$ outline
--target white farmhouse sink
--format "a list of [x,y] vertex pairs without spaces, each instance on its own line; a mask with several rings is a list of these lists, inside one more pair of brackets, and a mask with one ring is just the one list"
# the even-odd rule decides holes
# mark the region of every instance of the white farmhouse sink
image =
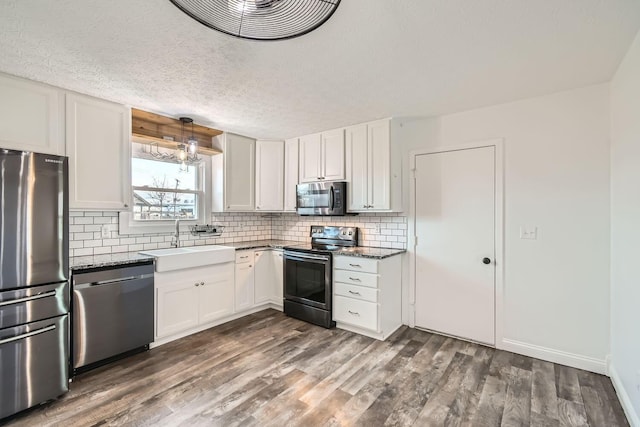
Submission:
[[216,245],[209,245],[205,246],[198,246],[140,251],[141,254],[155,257],[155,272],[162,272],[189,268],[231,262],[235,260],[235,248],[231,247]]

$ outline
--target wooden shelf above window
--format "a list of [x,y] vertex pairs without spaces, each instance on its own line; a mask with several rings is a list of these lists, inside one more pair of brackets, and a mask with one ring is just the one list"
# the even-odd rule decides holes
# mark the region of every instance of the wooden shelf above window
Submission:
[[[182,137],[182,124],[180,120],[132,108],[132,141],[139,143],[156,144],[160,147],[174,149]],[[223,133],[219,130],[199,125],[194,123],[193,128],[193,135],[198,141],[198,153],[205,155],[214,155],[222,153],[219,149],[213,147],[212,138]],[[189,138],[192,134],[191,124],[184,126],[184,136]],[[167,139],[167,137],[174,140]]]

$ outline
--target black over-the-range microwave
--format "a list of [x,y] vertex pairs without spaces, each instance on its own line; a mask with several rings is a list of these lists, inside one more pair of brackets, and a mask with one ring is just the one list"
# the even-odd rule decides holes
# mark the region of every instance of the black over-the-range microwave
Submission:
[[346,215],[347,195],[347,183],[340,181],[334,181],[332,182],[319,182],[299,184],[296,186],[297,208],[298,215],[328,215],[333,216]]

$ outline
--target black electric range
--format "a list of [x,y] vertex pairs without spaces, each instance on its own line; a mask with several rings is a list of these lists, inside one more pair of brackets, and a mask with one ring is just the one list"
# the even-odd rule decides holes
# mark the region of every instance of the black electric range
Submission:
[[346,248],[358,246],[358,227],[312,226],[310,234],[312,239],[310,243],[284,247],[284,311],[287,315],[328,328],[334,327],[335,323],[332,318],[332,252]]

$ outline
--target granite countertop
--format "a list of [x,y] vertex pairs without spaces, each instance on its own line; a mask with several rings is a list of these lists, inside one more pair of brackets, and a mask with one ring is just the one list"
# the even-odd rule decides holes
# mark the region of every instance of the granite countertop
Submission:
[[236,250],[245,250],[252,249],[263,248],[267,247],[277,249],[281,249],[286,246],[293,246],[302,244],[296,241],[275,240],[259,240],[255,241],[238,242],[230,243],[224,243],[220,245],[227,246],[236,248]]
[[[70,267],[72,271],[77,270],[132,264],[144,261],[153,261],[154,257],[147,255],[143,255],[136,252],[125,252],[120,253],[86,256],[70,257]],[[343,255],[379,259],[381,259],[407,252],[403,249],[398,249],[358,246],[360,247],[347,248],[332,252],[336,255]],[[255,241],[250,241],[229,243],[225,243],[221,245],[235,248],[237,250],[245,250],[263,248],[268,248],[281,249],[286,246],[291,246],[300,245],[301,242],[281,240],[259,240]]]
[[85,269],[131,264],[137,263],[143,261],[153,261],[153,257],[146,255],[142,255],[137,252],[125,252],[121,253],[105,254],[99,255],[87,256],[69,257],[71,271]]
[[381,248],[377,247],[369,247],[359,246],[357,247],[347,248],[332,252],[337,255],[342,255],[358,257],[378,259],[382,259],[396,255],[398,255],[406,252],[406,249]]

